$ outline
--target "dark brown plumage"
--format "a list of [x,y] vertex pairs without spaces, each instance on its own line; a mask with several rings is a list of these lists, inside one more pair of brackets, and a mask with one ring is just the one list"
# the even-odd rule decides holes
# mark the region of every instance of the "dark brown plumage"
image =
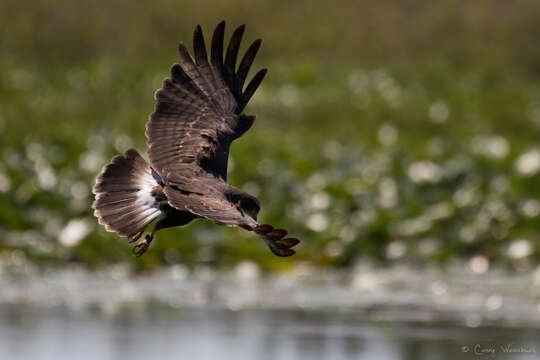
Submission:
[[[155,93],[157,103],[146,127],[149,164],[132,148],[123,155],[114,157],[111,163],[105,166],[97,179],[93,190],[96,197],[93,207],[100,223],[108,230],[138,242],[134,247],[134,253],[139,256],[146,251],[157,230],[167,227],[184,225],[196,218],[207,218],[220,225],[237,226],[257,233],[263,238],[273,253],[279,256],[289,256],[295,254],[293,248],[300,240],[293,238],[285,238],[287,231],[256,223],[260,205],[256,198],[227,183],[227,164],[231,142],[241,136],[254,124],[255,116],[241,113],[266,75],[266,68],[257,72],[245,88],[245,81],[261,43],[260,38],[252,43],[236,68],[238,53],[245,26],[238,27],[233,33],[224,57],[224,41],[225,21],[217,25],[212,38],[209,59],[201,26],[196,27],[193,40],[193,58],[184,45],[180,44],[179,49],[182,65],[176,64],[171,67],[171,77],[164,79],[162,88]],[[158,219],[151,232],[144,239],[139,240],[149,224]]]

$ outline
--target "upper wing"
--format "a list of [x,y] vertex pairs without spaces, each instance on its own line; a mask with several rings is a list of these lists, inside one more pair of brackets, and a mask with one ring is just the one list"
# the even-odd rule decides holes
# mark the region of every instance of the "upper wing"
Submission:
[[174,172],[185,165],[198,168],[226,181],[228,155],[231,142],[250,128],[254,121],[254,116],[239,115],[266,74],[266,69],[260,70],[242,92],[245,80],[260,44],[260,40],[256,40],[248,49],[237,70],[235,68],[240,41],[245,27],[241,25],[233,34],[227,50],[225,61],[223,61],[223,43],[225,23],[221,22],[216,28],[212,39],[211,58],[209,62],[201,29],[198,25],[194,34],[194,60],[181,43],[179,49],[183,65],[175,64],[171,70],[171,77],[164,80],[163,87],[156,92],[157,103],[145,130],[148,140],[148,154],[151,165],[162,177],[168,172]]
[[246,25],[239,26],[232,34],[224,61],[223,56],[225,21],[221,21],[216,27],[212,38],[210,62],[208,58],[204,38],[200,24],[196,27],[193,38],[194,60],[190,55],[184,44],[180,43],[179,48],[184,70],[203,92],[212,97],[224,110],[240,114],[262,81],[267,71],[266,69],[259,70],[244,90],[242,91],[246,78],[260,46],[262,39],[257,39],[251,44],[236,70],[236,62],[240,44]]

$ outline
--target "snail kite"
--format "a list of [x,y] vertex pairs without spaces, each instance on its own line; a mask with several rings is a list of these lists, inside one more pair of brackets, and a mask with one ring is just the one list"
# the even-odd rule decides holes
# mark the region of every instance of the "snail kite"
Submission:
[[[140,256],[147,250],[157,230],[168,227],[185,225],[197,218],[209,219],[219,225],[238,226],[260,235],[274,254],[280,256],[289,256],[295,254],[292,249],[300,240],[286,237],[288,231],[257,222],[257,214],[260,209],[259,201],[253,196],[227,183],[227,165],[230,146],[233,141],[244,134],[254,123],[255,116],[243,114],[243,110],[266,74],[266,69],[259,70],[250,82],[243,86],[261,42],[260,38],[251,44],[236,68],[237,57],[245,26],[238,27],[233,33],[224,55],[224,39],[225,21],[217,25],[212,38],[209,58],[201,27],[196,27],[193,40],[194,56],[190,55],[185,46],[181,43],[179,49],[182,65],[176,64],[171,67],[171,76],[165,79],[162,87],[154,94],[157,102],[146,126],[148,164],[135,149],[128,149],[124,155],[115,156],[102,170],[93,189],[96,199],[93,205],[95,215],[107,230],[130,238],[131,242],[137,242],[133,248],[134,255]],[[153,229],[145,237],[141,238],[147,226],[157,219]]]

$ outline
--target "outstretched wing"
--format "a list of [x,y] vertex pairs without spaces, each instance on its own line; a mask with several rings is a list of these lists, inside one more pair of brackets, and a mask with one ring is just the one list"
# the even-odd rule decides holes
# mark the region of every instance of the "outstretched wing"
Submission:
[[220,225],[233,226],[240,226],[248,229],[252,229],[258,225],[256,221],[242,211],[235,203],[230,201],[224,190],[228,185],[203,175],[198,176],[194,176],[187,171],[182,174],[176,173],[172,173],[165,179],[167,185],[164,189],[165,194],[170,205],[180,210],[188,211],[194,214],[211,220]]
[[229,185],[206,176],[186,176],[170,172],[165,180],[166,184],[164,191],[170,205],[180,210],[188,211],[201,217],[211,220],[217,224],[229,226],[239,226],[249,231],[253,231],[260,235],[273,253],[278,256],[291,256],[296,252],[290,248],[298,244],[299,240],[295,238],[285,238],[287,231],[283,229],[275,229],[270,225],[261,225],[248,215],[243,212],[240,207],[227,197],[228,192],[231,188]]
[[148,140],[148,155],[152,167],[163,177],[169,172],[177,172],[186,166],[204,171],[226,181],[228,156],[231,142],[250,128],[254,121],[255,117],[240,114],[266,74],[266,69],[260,70],[243,91],[244,83],[261,41],[257,40],[250,46],[236,71],[236,60],[240,42],[244,29],[243,24],[234,32],[227,50],[225,61],[223,59],[223,43],[225,23],[221,22],[216,28],[212,40],[211,57],[209,62],[201,27],[197,26],[194,35],[194,60],[190,55],[184,45],[180,44],[179,49],[183,64],[174,64],[171,70],[171,77],[164,80],[163,87],[156,92],[157,103],[145,130]]

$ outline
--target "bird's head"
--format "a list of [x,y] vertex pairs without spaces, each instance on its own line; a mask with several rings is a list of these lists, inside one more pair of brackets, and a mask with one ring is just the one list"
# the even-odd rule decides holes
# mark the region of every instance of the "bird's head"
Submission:
[[240,201],[240,206],[243,211],[256,221],[257,221],[257,215],[260,210],[260,204],[258,200],[254,197],[248,194],[245,195],[247,196],[242,197]]
[[238,209],[249,216],[254,220],[257,221],[257,215],[260,210],[260,204],[257,198],[239,189],[235,188],[231,186],[225,191],[225,195],[232,204],[235,204]]

